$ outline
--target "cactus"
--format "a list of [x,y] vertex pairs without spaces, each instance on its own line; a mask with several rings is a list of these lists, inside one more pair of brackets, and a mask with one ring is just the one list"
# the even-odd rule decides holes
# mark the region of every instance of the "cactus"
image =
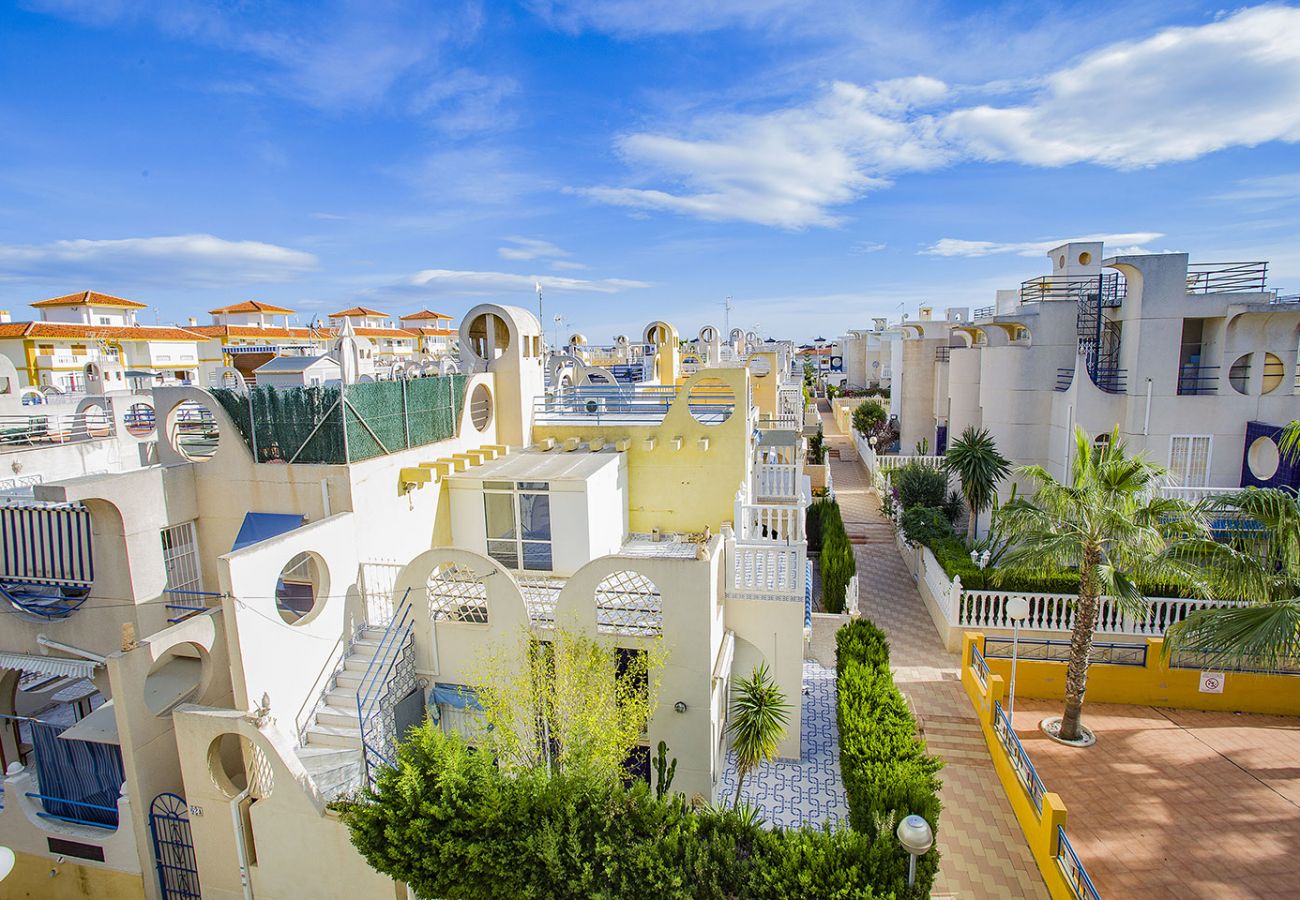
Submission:
[[659,740],[656,757],[654,763],[657,775],[655,787],[656,798],[662,800],[667,795],[673,780],[677,763],[676,756],[669,763],[667,757],[668,748],[665,741]]

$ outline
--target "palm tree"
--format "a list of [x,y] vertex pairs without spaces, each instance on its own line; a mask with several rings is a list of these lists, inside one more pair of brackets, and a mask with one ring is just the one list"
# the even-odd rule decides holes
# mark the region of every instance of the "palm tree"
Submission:
[[775,759],[779,742],[784,735],[789,716],[790,705],[781,690],[771,678],[766,663],[762,663],[754,668],[750,676],[737,682],[731,708],[731,719],[728,729],[737,758],[737,783],[733,806],[738,808],[743,781],[746,775],[761,764]]
[[1248,601],[1234,606],[1199,610],[1167,630],[1162,652],[1167,655],[1180,649],[1207,654],[1207,666],[1230,668],[1254,668],[1278,672],[1300,656],[1300,506],[1295,495],[1283,490],[1251,488],[1212,499],[1217,510],[1241,521],[1243,525],[1226,542],[1190,541],[1180,548],[1187,558],[1202,564],[1216,596]]
[[1010,500],[999,512],[999,525],[1012,543],[994,580],[1015,576],[1045,577],[1076,569],[1080,586],[1075,605],[1065,689],[1065,706],[1058,736],[1067,741],[1078,741],[1081,735],[1081,717],[1094,631],[1103,596],[1112,596],[1132,615],[1145,616],[1146,601],[1138,582],[1187,583],[1202,593],[1208,593],[1194,566],[1170,550],[1170,540],[1205,534],[1197,511],[1182,500],[1162,498],[1157,490],[1168,473],[1142,456],[1128,456],[1116,428],[1109,442],[1095,446],[1081,427],[1075,432],[1076,449],[1068,483],[1058,482],[1041,466],[1022,467],[1017,472],[1037,485],[1034,495]]
[[987,429],[968,426],[956,440],[951,443],[944,456],[944,467],[947,471],[956,473],[961,481],[962,493],[970,511],[968,526],[968,540],[973,541],[977,534],[978,516],[991,505],[998,484],[1011,470],[1010,462],[999,453],[993,440]]
[[1300,460],[1300,420],[1293,420],[1284,427],[1280,436],[1279,447],[1283,456],[1289,459]]

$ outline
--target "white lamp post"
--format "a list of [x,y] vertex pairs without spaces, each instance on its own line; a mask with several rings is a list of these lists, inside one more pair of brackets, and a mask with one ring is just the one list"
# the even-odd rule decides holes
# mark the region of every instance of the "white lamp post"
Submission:
[[1013,655],[1009,690],[1008,709],[1008,719],[1012,717],[1014,713],[1016,671],[1018,656],[1018,633],[1021,622],[1029,615],[1029,603],[1024,597],[1011,597],[1006,604],[1006,613],[1013,623]]
[[896,834],[900,842],[910,855],[908,882],[908,887],[913,887],[915,883],[916,867],[918,857],[925,854],[933,844],[933,832],[927,821],[919,815],[908,815],[899,824]]

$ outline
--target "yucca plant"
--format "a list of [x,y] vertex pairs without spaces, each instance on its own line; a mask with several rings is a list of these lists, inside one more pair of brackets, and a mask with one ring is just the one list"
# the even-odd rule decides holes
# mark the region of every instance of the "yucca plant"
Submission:
[[962,494],[970,512],[967,530],[968,541],[973,542],[977,537],[979,515],[990,506],[996,494],[997,485],[1011,472],[1011,463],[999,453],[988,429],[968,426],[948,448],[944,457],[944,469],[957,475],[960,480]]
[[1023,466],[1017,472],[1038,486],[1032,496],[1017,498],[1001,507],[998,524],[1011,542],[994,582],[1017,576],[1050,577],[1072,569],[1080,574],[1065,685],[1065,705],[1058,736],[1069,742],[1081,739],[1082,711],[1094,632],[1103,597],[1113,597],[1132,617],[1145,618],[1147,602],[1138,582],[1188,585],[1194,592],[1209,596],[1202,569],[1170,547],[1173,541],[1207,536],[1199,511],[1182,500],[1161,497],[1159,492],[1168,472],[1141,455],[1129,456],[1116,428],[1107,442],[1095,446],[1081,427],[1075,433],[1076,448],[1068,482],[1059,482],[1040,466]]
[[742,784],[747,774],[761,764],[775,759],[779,743],[785,733],[791,707],[780,688],[770,676],[766,662],[756,665],[749,677],[739,680],[734,687],[728,731],[737,760],[737,781],[733,807],[739,809]]
[[1227,515],[1242,525],[1224,541],[1190,540],[1178,548],[1185,558],[1199,564],[1217,597],[1246,601],[1232,606],[1198,610],[1167,630],[1162,651],[1167,655],[1180,650],[1207,654],[1206,666],[1277,671],[1293,666],[1300,655],[1300,506],[1295,495],[1285,490],[1249,488],[1209,500],[1218,515]]

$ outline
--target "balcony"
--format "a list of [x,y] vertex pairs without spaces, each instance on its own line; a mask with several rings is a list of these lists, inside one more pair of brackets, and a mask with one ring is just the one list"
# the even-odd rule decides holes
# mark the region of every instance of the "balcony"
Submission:
[[1219,377],[1219,366],[1183,365],[1179,371],[1177,387],[1177,394],[1187,396],[1212,395],[1217,394]]
[[973,320],[977,321],[994,318],[996,311],[996,306],[986,306],[974,309],[973,314]]
[[[534,405],[534,423],[540,425],[611,425],[628,426],[661,424],[680,393],[676,386],[627,385],[623,386],[585,386],[568,389],[547,397],[536,398]],[[702,424],[712,425],[724,423],[736,410],[735,392],[727,385],[701,382],[692,387],[687,400],[691,415]]]
[[1120,306],[1127,294],[1127,283],[1119,272],[1088,276],[1047,276],[1028,280],[1022,283],[1020,290],[1020,304],[1056,301],[1068,301],[1094,303],[1100,301],[1101,308],[1115,308]]
[[1186,280],[1186,289],[1189,294],[1235,293],[1262,293],[1266,291],[1267,275],[1267,261],[1189,264]]

